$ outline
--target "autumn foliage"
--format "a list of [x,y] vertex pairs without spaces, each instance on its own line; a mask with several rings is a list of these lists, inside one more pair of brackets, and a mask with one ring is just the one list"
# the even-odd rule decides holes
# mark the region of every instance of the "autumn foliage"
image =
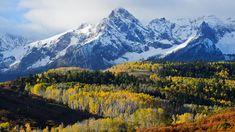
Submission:
[[[71,68],[62,68],[52,69],[46,72],[40,74],[19,78],[12,82],[12,87],[19,89],[21,93],[27,94],[29,96],[35,96],[40,97],[46,100],[54,101],[59,104],[67,107],[72,110],[86,112],[97,117],[83,120],[72,124],[66,125],[62,124],[58,126],[51,126],[43,128],[34,127],[31,123],[23,125],[22,130],[31,129],[31,131],[72,131],[126,131],[130,132],[138,130],[139,131],[230,131],[234,130],[234,120],[235,113],[233,108],[235,104],[235,62],[164,62],[160,63],[148,62],[131,62],[129,63],[120,64],[103,71],[95,71],[73,67]],[[2,122],[1,129],[8,129],[8,124]]]
[[233,132],[235,129],[235,109],[229,109],[231,110],[221,111],[218,113],[193,122],[194,121],[190,121],[178,124],[167,126],[163,126],[159,127],[147,128],[139,129],[136,131],[143,132],[170,132],[183,131],[188,132],[201,131],[205,131],[218,132],[222,131]]

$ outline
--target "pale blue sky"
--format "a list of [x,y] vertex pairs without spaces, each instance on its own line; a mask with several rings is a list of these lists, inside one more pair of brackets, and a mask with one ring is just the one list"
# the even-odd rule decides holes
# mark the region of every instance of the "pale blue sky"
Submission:
[[24,14],[28,11],[24,8],[22,8],[18,6],[18,5],[20,1],[21,0],[0,0],[0,17],[4,18],[10,21],[15,22],[21,24],[19,23],[23,23],[27,22],[27,19],[24,18]]
[[165,17],[170,19],[186,17],[197,17],[207,15],[215,15],[221,18],[226,18],[230,17],[235,18],[235,0],[0,0],[0,32],[7,32],[11,33],[18,34],[32,38],[45,38],[47,37],[80,25],[82,23],[96,23],[109,14],[111,10],[117,7],[122,7],[128,10],[145,24],[152,19],[156,18]]

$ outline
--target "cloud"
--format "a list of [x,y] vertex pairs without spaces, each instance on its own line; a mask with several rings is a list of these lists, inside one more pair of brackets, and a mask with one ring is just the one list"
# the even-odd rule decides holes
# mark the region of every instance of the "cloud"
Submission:
[[32,23],[39,25],[44,28],[52,30],[64,30],[78,25],[86,22],[91,23],[96,22],[106,16],[109,11],[110,8],[107,10],[106,4],[110,3],[111,5],[111,2],[106,2],[103,0],[99,1],[95,0],[85,0],[87,1],[81,0],[59,0],[61,1],[55,0],[39,0],[35,1],[29,0],[22,0],[20,4],[19,5],[20,7],[25,8],[29,10],[25,15],[25,18],[31,22]]
[[[10,24],[10,28],[14,27],[18,30],[21,29],[22,33],[36,37],[47,37],[50,35],[58,33],[80,25],[82,23],[98,23],[102,18],[106,17],[110,13],[112,9],[119,7],[125,8],[146,24],[148,22],[152,19],[162,17],[170,18],[171,19],[185,17],[196,17],[205,15],[209,15],[213,14],[219,17],[224,18],[231,17],[235,18],[233,11],[235,7],[235,0],[13,0],[9,3],[9,0],[0,0],[0,17],[2,12],[6,14],[6,10],[9,12],[15,8],[19,10],[23,10],[23,12],[17,13],[13,16],[21,21],[17,23],[12,22],[10,18],[7,18]],[[16,4],[12,4],[12,1]],[[12,23],[16,26],[11,25]]]
[[[123,7],[127,9],[132,13],[143,21],[148,21],[159,16],[163,16],[166,8],[162,11],[162,7],[166,7],[170,6],[171,7],[179,3],[175,0],[164,0],[166,1],[158,0],[145,0],[147,1],[141,0],[39,0],[35,1],[29,0],[21,0],[19,5],[20,7],[28,9],[28,11],[25,15],[25,18],[31,22],[47,29],[54,30],[64,30],[76,26],[80,25],[82,23],[95,23],[99,22],[102,18],[108,16],[112,9],[119,7]],[[168,12],[173,10],[169,10]]]

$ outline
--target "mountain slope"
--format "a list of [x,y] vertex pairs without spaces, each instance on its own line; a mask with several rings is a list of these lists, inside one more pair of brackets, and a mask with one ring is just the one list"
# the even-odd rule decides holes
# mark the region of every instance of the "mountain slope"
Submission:
[[96,25],[84,24],[78,27],[47,39],[25,44],[25,42],[21,42],[22,44],[10,52],[0,51],[0,58],[2,61],[0,65],[1,74],[16,76],[25,74],[41,72],[51,68],[54,68],[64,66],[78,66],[83,68],[98,69],[104,69],[113,65],[125,62],[148,60],[157,60],[190,61],[199,60],[212,61],[233,60],[235,56],[234,44],[233,43],[235,31],[235,20],[229,19],[223,21],[213,16],[208,16],[191,19],[179,19],[171,21],[164,18],[152,20],[147,26],[143,25],[139,20],[126,10],[122,8],[117,8],[111,12],[109,16]]
[[17,87],[11,84],[0,84],[0,115],[1,117],[0,122],[10,122],[12,126],[13,125],[23,125],[27,123],[30,123],[32,127],[33,126],[42,127],[60,125],[63,121],[64,124],[69,124],[86,119],[93,117],[98,117],[84,111],[72,110],[66,106],[55,102],[55,101],[51,100],[47,100],[40,97],[33,95],[29,95],[25,93],[27,92],[15,88]]
[[188,43],[184,48],[177,50],[174,52],[170,54],[165,57],[166,60],[190,61],[200,60],[213,61],[221,61],[225,59],[222,52],[217,48],[215,44],[218,42],[218,39],[216,35],[217,35],[215,30],[210,27],[206,22],[203,22],[200,27],[197,34],[197,38],[196,38]]
[[17,60],[22,57],[22,52],[25,52],[25,49],[23,48],[25,45],[26,44],[30,42],[30,41],[23,37],[10,34],[0,34],[0,69],[4,71],[5,70],[10,67],[10,65],[14,63]]

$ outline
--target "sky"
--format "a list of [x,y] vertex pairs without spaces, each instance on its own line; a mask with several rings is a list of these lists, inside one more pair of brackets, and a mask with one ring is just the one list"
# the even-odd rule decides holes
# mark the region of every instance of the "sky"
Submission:
[[0,33],[10,33],[24,36],[33,39],[40,39],[45,38],[70,29],[74,27],[78,27],[81,23],[89,23],[94,24],[99,22],[104,18],[108,16],[111,11],[116,8],[121,7],[126,9],[130,12],[142,22],[146,24],[151,20],[155,18],[160,18],[164,17],[168,19],[185,18],[191,18],[209,15],[214,15],[220,18],[228,18],[230,17],[235,19],[235,0],[0,0]]

